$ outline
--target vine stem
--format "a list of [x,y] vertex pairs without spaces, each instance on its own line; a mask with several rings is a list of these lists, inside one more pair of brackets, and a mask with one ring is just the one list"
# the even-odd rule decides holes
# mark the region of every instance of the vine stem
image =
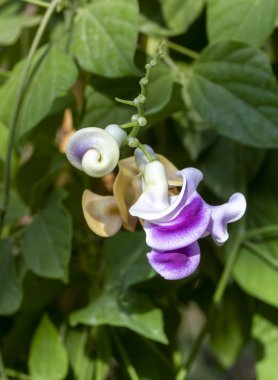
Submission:
[[276,232],[278,232],[278,224],[274,224],[274,225],[265,226],[263,227],[257,228],[250,230],[245,233],[245,238],[249,239],[250,238],[256,237],[259,235],[271,233]]
[[22,373],[12,369],[6,368],[6,371],[7,375],[8,375],[18,380],[32,380],[31,376],[28,375],[24,373]]
[[135,122],[128,122],[130,123],[126,123],[119,126],[123,129],[125,129],[137,126],[137,123]]
[[35,5],[40,6],[46,8],[50,7],[49,6],[49,3],[45,2],[46,1],[36,0],[21,0],[24,2]]
[[141,150],[144,154],[149,162],[151,162],[155,160],[151,155],[146,149],[143,144],[139,143],[138,146],[139,150],[140,148]]
[[257,247],[257,245],[249,241],[244,241],[243,246],[250,250],[260,258],[265,261],[268,265],[272,266],[274,269],[278,269],[278,259],[276,259],[272,257],[265,251]]
[[131,380],[140,380],[140,379],[127,354],[114,328],[110,329],[110,330],[118,349],[121,356],[125,364],[126,368],[127,371]]
[[238,255],[239,249],[242,243],[244,232],[243,223],[244,219],[243,219],[239,222],[238,227],[238,229],[234,243],[230,251],[226,266],[225,267],[213,296],[213,306],[217,306],[221,301],[231,275]]
[[[150,62],[145,65],[146,72],[145,77],[141,78],[139,82],[140,86],[140,93],[137,98],[133,100],[133,105],[137,107],[138,115],[143,118],[145,114],[145,110],[144,106],[146,99],[147,95],[147,91],[149,83],[150,73],[151,75],[152,70],[157,64],[157,63],[164,51],[164,47],[165,43],[163,40],[159,47],[156,54]],[[134,126],[128,137],[136,137],[140,130],[140,125],[135,125],[137,126]]]
[[17,93],[14,107],[10,118],[9,127],[9,134],[5,165],[4,170],[3,190],[2,203],[0,209],[0,232],[2,231],[4,220],[7,210],[9,203],[9,197],[11,177],[11,167],[12,153],[14,145],[16,128],[19,115],[20,109],[26,88],[27,81],[29,72],[34,55],[38,47],[44,32],[52,15],[55,11],[61,0],[52,0],[49,5],[41,21],[37,31],[34,38],[24,66],[22,72]]
[[[198,353],[203,341],[207,334],[210,323],[213,321],[217,308],[223,297],[227,286],[231,277],[233,269],[237,259],[239,252],[241,246],[244,240],[245,234],[245,220],[243,217],[238,223],[237,227],[234,231],[234,239],[231,240],[231,245],[227,246],[227,251],[229,248],[229,256],[212,298],[212,302],[211,307],[209,311],[207,320],[202,328],[199,333],[194,344],[184,367],[180,369],[176,378],[178,380],[182,380],[187,378],[190,368],[194,361],[196,356]],[[244,158],[244,148],[239,146],[239,150],[238,154],[240,163],[239,183],[239,187],[242,192],[246,193],[245,171]],[[183,379],[178,374],[184,374]]]
[[167,44],[169,48],[176,51],[193,59],[198,59],[200,55],[196,52],[186,47],[182,46],[178,44],[168,40]]
[[1,348],[0,350],[0,374],[2,379],[4,380],[8,380],[8,379],[5,368],[4,363],[2,352]]
[[242,239],[244,235],[244,223],[242,219],[239,223],[238,228],[235,239],[229,253],[229,257],[226,265],[215,290],[212,300],[211,308],[208,315],[207,319],[196,338],[185,364],[179,371],[176,377],[176,380],[182,380],[187,379],[188,374],[192,365],[209,330],[209,325],[212,321],[218,306],[222,299],[231,276],[236,260],[238,256],[239,249],[242,243]]
[[209,330],[209,325],[211,321],[213,321],[214,314],[217,309],[217,307],[221,301],[231,276],[238,254],[240,246],[242,242],[242,238],[244,235],[244,223],[242,219],[239,224],[236,236],[230,251],[228,260],[226,265],[215,290],[213,295],[211,307],[207,320],[204,324],[199,333],[194,343],[184,366],[181,368],[176,377],[177,380],[182,380],[187,379],[188,374],[191,367],[199,351],[203,341],[207,334]]
[[116,97],[115,96],[115,100],[120,103],[131,106],[134,106],[134,104],[132,100],[127,100]]
[[173,366],[171,362],[167,356],[158,348],[154,342],[142,336],[139,337],[144,341],[145,345],[147,345],[154,354],[165,366],[168,370],[172,372],[174,371]]

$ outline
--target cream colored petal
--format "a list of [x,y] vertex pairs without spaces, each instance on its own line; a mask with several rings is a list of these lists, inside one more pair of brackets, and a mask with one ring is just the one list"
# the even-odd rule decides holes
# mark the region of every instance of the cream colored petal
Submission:
[[62,124],[58,131],[56,135],[56,141],[58,145],[59,149],[61,153],[65,153],[68,140],[73,134],[76,131],[73,126],[73,120],[72,113],[70,109],[66,109],[64,112]]
[[134,157],[130,157],[119,161],[119,172],[115,180],[113,188],[113,192],[118,206],[123,223],[123,227],[130,231],[134,231],[137,223],[137,218],[130,215],[129,213],[129,209],[134,202],[139,198],[141,191],[140,180]]
[[100,236],[104,237],[108,237],[113,235],[117,233],[120,229],[122,225],[122,222],[116,200],[113,196],[101,196],[92,192],[86,189],[83,194],[82,203],[82,207],[85,219],[88,225],[93,232]]
[[177,176],[176,173],[178,170],[171,161],[170,161],[165,157],[163,155],[157,154],[156,156],[159,161],[164,165],[169,186],[173,187],[178,186],[182,186],[183,182],[183,180],[182,178]]

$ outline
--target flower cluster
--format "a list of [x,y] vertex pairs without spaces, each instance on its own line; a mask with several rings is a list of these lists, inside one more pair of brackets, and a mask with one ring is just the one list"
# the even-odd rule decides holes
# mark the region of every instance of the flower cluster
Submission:
[[151,148],[145,145],[140,149],[136,149],[133,157],[119,161],[119,148],[126,137],[126,133],[118,126],[113,124],[103,130],[98,128],[86,128],[75,133],[68,142],[67,155],[71,163],[91,176],[100,177],[112,171],[119,163],[119,172],[114,182],[112,196],[101,196],[88,190],[84,192],[82,203],[85,218],[90,228],[97,234],[104,237],[111,236],[119,231],[122,226],[131,231],[135,230],[138,217],[142,223],[146,236],[146,242],[151,249],[147,256],[150,264],[156,272],[166,279],[173,280],[184,278],[193,273],[199,265],[200,257],[199,239],[210,234],[216,244],[221,245],[228,239],[227,224],[235,221],[242,217],[246,208],[246,203],[244,195],[240,193],[236,193],[231,196],[227,203],[219,206],[212,206],[207,204],[196,190],[204,175],[196,168],[188,168],[178,171],[173,164],[161,155],[156,155]]
[[194,272],[200,263],[200,251],[198,239],[210,234],[217,245],[221,245],[228,239],[227,224],[237,220],[243,216],[246,208],[245,197],[240,193],[236,193],[231,196],[227,203],[219,206],[209,206],[195,190],[203,177],[201,172],[194,168],[186,168],[176,173],[182,180],[182,187],[179,195],[169,195],[166,175],[163,165],[158,161],[154,161],[145,165],[143,179],[145,188],[138,200],[129,210],[132,215],[144,219],[143,227],[146,234],[146,241],[152,250],[147,255],[151,266],[165,279],[180,279],[188,276]]

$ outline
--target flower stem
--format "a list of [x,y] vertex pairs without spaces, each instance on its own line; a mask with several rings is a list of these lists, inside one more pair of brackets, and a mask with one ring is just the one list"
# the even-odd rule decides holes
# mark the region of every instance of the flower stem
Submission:
[[257,247],[257,245],[249,241],[244,241],[243,245],[254,253],[259,257],[264,260],[264,261],[275,269],[278,269],[278,260],[272,257],[266,252]]
[[170,41],[168,41],[167,44],[169,48],[178,52],[193,59],[198,59],[200,55],[200,54],[186,47],[180,45],[174,42]]
[[249,239],[255,237],[259,236],[257,235],[262,235],[275,232],[278,232],[278,224],[274,224],[274,225],[265,226],[265,227],[256,228],[246,232],[245,234],[245,238]]
[[151,162],[155,160],[151,155],[146,149],[143,144],[139,143],[138,148],[143,151],[144,155],[145,155],[149,162]]
[[134,106],[134,105],[133,101],[129,100],[122,99],[117,97],[115,97],[115,100],[120,103],[122,103],[126,105]]
[[6,372],[9,376],[14,378],[18,380],[31,380],[31,377],[24,373],[20,372],[17,371],[12,369],[6,368]]
[[22,102],[26,89],[28,76],[32,61],[32,60],[41,40],[43,34],[53,13],[55,12],[56,8],[61,0],[52,0],[49,5],[43,17],[36,33],[29,52],[24,65],[21,76],[18,89],[16,96],[15,104],[10,118],[9,127],[9,132],[8,145],[5,164],[4,170],[3,193],[2,203],[0,207],[0,232],[2,231],[4,220],[7,210],[9,203],[9,198],[11,175],[11,166],[12,152],[14,147],[15,137],[16,128],[21,106]]
[[110,330],[116,345],[122,358],[125,365],[128,373],[131,380],[140,380],[140,379],[134,367],[130,361],[130,360],[125,349],[124,348],[119,338],[117,333],[116,333],[115,329],[111,328]]
[[40,0],[21,0],[30,4],[31,4],[46,8],[48,8],[50,4],[44,1]]
[[[213,295],[211,307],[209,311],[206,323],[201,330],[198,336],[190,354],[186,363],[185,370],[185,378],[186,380],[190,368],[201,346],[202,342],[208,331],[209,324],[213,322],[216,311],[217,313],[217,308],[223,297],[233,271],[239,252],[241,246],[243,242],[245,235],[245,220],[243,217],[238,223],[233,233],[233,239],[231,239],[231,243],[227,246],[226,251],[230,250],[229,251],[229,256],[219,281]],[[248,192],[247,191],[246,186],[246,180],[244,148],[243,146],[239,146],[238,152],[240,173],[239,174],[239,181],[238,185],[240,190],[244,193]]]
[[207,320],[201,329],[196,339],[189,355],[186,361],[185,366],[185,379],[191,367],[201,347],[203,340],[207,334],[208,332],[208,322]]
[[147,345],[154,354],[165,366],[171,372],[175,371],[171,362],[167,356],[158,348],[154,342],[142,336],[140,336],[143,340],[146,346]]
[[3,380],[8,380],[7,374],[6,371],[4,364],[3,355],[2,356],[2,351],[0,348],[0,375]]
[[124,129],[137,126],[139,125],[135,122],[128,122],[130,123],[126,123],[119,126],[123,129]]
[[[151,61],[145,65],[146,71],[146,72],[145,76],[139,81],[141,90],[140,93],[136,99],[135,98],[136,102],[133,101],[133,105],[135,105],[137,109],[139,117],[144,117],[145,113],[145,110],[144,105],[146,101],[148,85],[149,85],[149,78],[152,70],[157,64],[157,63],[164,51],[164,46],[165,42],[163,41],[160,45],[157,51],[157,52]],[[128,137],[136,137],[140,130],[140,126],[135,126],[130,133]]]
[[243,218],[238,224],[238,230],[234,241],[230,251],[226,266],[225,267],[213,296],[213,304],[214,306],[218,305],[221,301],[225,291],[234,267],[234,265],[238,256],[240,246],[241,246],[244,234],[243,225]]
[[[222,299],[231,276],[236,260],[238,256],[240,246],[241,246],[244,234],[244,228],[245,224],[244,219],[241,219],[238,224],[237,229],[235,232],[235,237],[232,242],[233,244],[229,252],[229,257],[213,295],[211,307],[208,316],[206,323],[200,331],[189,355],[185,365],[185,379],[186,379],[190,369],[201,347],[203,340],[207,334],[209,325],[213,320],[216,311],[218,306]],[[181,367],[180,373],[183,369]]]

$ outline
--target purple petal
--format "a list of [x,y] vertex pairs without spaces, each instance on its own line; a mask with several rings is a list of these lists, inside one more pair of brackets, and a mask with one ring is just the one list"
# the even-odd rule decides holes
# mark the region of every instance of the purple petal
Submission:
[[211,220],[208,227],[208,231],[212,236],[216,244],[221,245],[228,239],[229,235],[227,231],[227,224],[235,221],[239,219],[244,215],[246,208],[246,200],[243,194],[239,193],[234,193],[230,198],[228,202],[222,205],[218,206],[211,206]]
[[146,233],[146,241],[149,246],[157,250],[168,251],[190,245],[204,235],[205,231],[207,230],[211,214],[211,209],[196,192],[195,192],[187,204],[180,205],[179,212],[174,218],[166,222],[156,223],[145,221],[143,226]]
[[183,177],[183,185],[180,194],[177,196],[171,196],[169,200],[171,204],[167,207],[163,209],[158,210],[154,201],[151,193],[143,192],[135,204],[131,207],[129,211],[131,215],[136,216],[145,220],[154,221],[158,221],[162,222],[173,218],[180,210],[180,206],[185,204],[186,202],[195,191],[199,183],[203,177],[202,173],[198,169],[192,168],[187,168],[177,172],[177,176]]
[[153,269],[163,277],[168,280],[176,280],[181,279],[187,277],[193,273],[199,265],[200,259],[200,250],[199,246],[197,242],[196,242],[188,246],[175,250],[166,252],[153,250],[147,254],[149,262]]

